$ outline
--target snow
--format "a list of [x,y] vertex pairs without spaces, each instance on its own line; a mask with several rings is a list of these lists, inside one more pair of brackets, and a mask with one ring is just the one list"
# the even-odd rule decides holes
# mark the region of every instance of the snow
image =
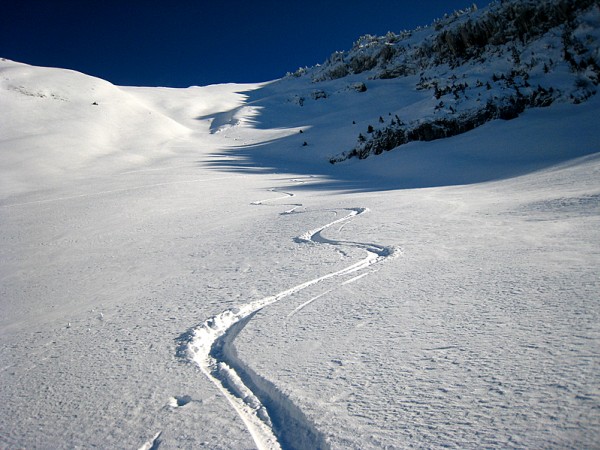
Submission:
[[0,448],[314,448],[509,447],[591,448],[600,441],[600,344],[600,164],[597,95],[578,105],[563,103],[529,111],[513,121],[493,121],[465,134],[442,140],[407,144],[402,151],[331,165],[327,158],[353,146],[359,132],[383,114],[403,108],[417,114],[430,95],[410,88],[416,79],[370,80],[363,94],[348,88],[359,76],[319,83],[328,98],[312,98],[315,87],[306,76],[252,85],[220,85],[182,89],[119,87],[72,71],[34,67],[5,60],[0,62],[0,180],[0,345]]

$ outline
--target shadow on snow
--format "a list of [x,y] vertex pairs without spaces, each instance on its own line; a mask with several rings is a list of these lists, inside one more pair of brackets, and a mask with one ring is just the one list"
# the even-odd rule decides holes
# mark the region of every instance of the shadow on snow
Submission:
[[[466,133],[449,138],[426,142],[412,142],[378,156],[371,156],[364,160],[352,159],[336,164],[329,163],[330,157],[350,148],[333,148],[330,143],[346,131],[341,127],[336,127],[335,122],[349,121],[350,112],[319,105],[321,115],[310,116],[298,105],[289,105],[290,92],[285,92],[286,79],[264,85],[256,90],[241,92],[247,97],[244,104],[231,110],[198,119],[212,118],[211,133],[217,133],[224,127],[235,127],[240,124],[238,116],[246,106],[253,108],[250,116],[242,119],[252,130],[302,129],[308,131],[249,145],[236,145],[213,154],[200,164],[219,170],[238,173],[287,174],[316,177],[315,181],[301,185],[294,184],[295,189],[314,189],[361,192],[463,185],[516,177],[570,160],[597,152],[600,147],[599,133],[590,132],[595,102],[589,101],[587,106],[559,105],[555,108],[535,108],[512,120],[494,120]],[[309,139],[309,145],[303,145]]]

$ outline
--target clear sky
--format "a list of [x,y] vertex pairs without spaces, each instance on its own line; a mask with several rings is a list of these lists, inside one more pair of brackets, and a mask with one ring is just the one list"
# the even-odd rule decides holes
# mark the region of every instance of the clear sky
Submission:
[[[358,37],[365,34],[383,35],[388,31],[396,32],[429,24],[436,18],[471,5],[473,1],[447,0],[396,1],[392,0],[316,0],[289,1],[279,0],[240,1],[234,0],[172,0],[168,1],[150,0],[3,0],[0,10],[0,57],[35,65],[69,68],[102,78],[119,85],[167,86],[178,87],[229,82],[252,82],[273,80],[301,67],[322,63],[334,50],[348,50]],[[477,2],[480,8],[490,4],[489,0]]]

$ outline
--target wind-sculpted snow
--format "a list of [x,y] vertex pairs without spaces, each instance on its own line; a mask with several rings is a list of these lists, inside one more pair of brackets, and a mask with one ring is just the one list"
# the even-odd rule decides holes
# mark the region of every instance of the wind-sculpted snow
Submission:
[[[259,449],[298,448],[324,449],[329,447],[324,435],[312,425],[310,421],[285,393],[276,386],[255,372],[245,364],[231,344],[237,335],[254,314],[267,306],[298,293],[307,288],[327,280],[359,272],[395,254],[395,248],[367,243],[339,241],[323,237],[321,233],[334,225],[349,221],[369,211],[367,208],[348,208],[345,216],[309,231],[295,238],[295,242],[302,244],[356,247],[365,250],[367,254],[364,258],[344,268],[304,282],[278,293],[223,312],[210,318],[187,334],[185,350],[188,356],[215,385],[226,398],[243,421]],[[261,205],[267,202],[295,195],[284,191],[285,196],[276,199],[255,201],[252,205]],[[295,203],[295,208],[303,205]],[[275,188],[270,192],[278,192]],[[364,273],[358,277],[368,275]]]

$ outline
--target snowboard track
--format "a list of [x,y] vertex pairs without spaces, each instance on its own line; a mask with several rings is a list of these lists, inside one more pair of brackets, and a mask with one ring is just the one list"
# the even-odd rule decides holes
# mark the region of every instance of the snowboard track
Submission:
[[[305,282],[278,293],[235,308],[228,309],[182,334],[178,340],[177,354],[196,364],[204,374],[227,399],[250,433],[258,449],[262,450],[307,448],[318,449],[328,449],[329,445],[323,433],[318,430],[291,399],[271,382],[257,373],[240,358],[233,342],[237,336],[254,315],[267,306],[324,281],[364,271],[349,282],[369,274],[364,270],[398,253],[397,249],[376,244],[328,239],[322,236],[323,231],[337,224],[346,223],[359,215],[369,212],[368,208],[343,208],[347,215],[293,238],[295,242],[301,244],[359,248],[366,252],[366,257],[344,268]],[[289,193],[270,188],[269,192],[281,192],[286,196],[251,203],[260,206],[267,202],[295,196]]]

